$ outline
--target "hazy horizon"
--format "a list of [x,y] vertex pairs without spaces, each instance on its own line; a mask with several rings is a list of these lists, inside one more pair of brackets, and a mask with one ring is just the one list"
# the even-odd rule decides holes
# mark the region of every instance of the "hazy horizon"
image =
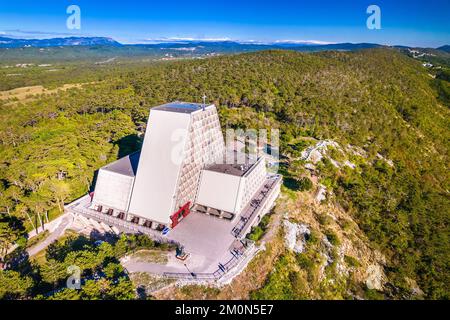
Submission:
[[[283,0],[275,2],[271,1],[245,1],[209,2],[204,0],[187,3],[175,0],[169,3],[150,1],[143,3],[133,0],[127,1],[126,6],[120,1],[80,1],[57,3],[47,0],[36,2],[18,0],[13,2],[2,4],[0,14],[0,36],[8,36],[32,39],[76,36],[97,37],[109,37],[124,44],[148,43],[158,39],[194,39],[198,40],[223,39],[245,42],[263,43],[289,40],[322,44],[329,43],[375,43],[385,45],[400,45],[416,47],[439,47],[450,43],[450,27],[449,21],[450,3],[444,0],[431,0],[426,2],[418,0],[389,1],[385,0],[357,2],[346,0],[336,3],[330,0],[313,3],[306,1]],[[66,25],[68,5],[77,5],[81,11],[81,29],[69,30]],[[366,23],[368,17],[367,8],[374,3],[381,9],[381,29],[373,30],[368,29]]]

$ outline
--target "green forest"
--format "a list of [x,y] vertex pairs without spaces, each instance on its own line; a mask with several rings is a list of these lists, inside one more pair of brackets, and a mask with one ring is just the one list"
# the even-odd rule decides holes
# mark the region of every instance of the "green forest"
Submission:
[[[449,158],[450,98],[449,68],[444,65],[438,70],[425,69],[420,62],[394,49],[373,49],[351,52],[302,53],[290,51],[268,51],[186,61],[140,63],[134,62],[111,66],[99,66],[71,63],[63,66],[59,72],[49,73],[32,67],[20,78],[11,79],[2,71],[0,75],[0,90],[9,90],[16,87],[40,84],[53,89],[68,83],[82,83],[81,87],[25,99],[2,99],[0,105],[0,258],[7,261],[6,249],[12,242],[25,247],[24,234],[61,214],[65,204],[87,193],[93,181],[95,171],[109,162],[139,149],[150,107],[175,100],[198,102],[204,94],[218,106],[223,128],[279,128],[281,133],[281,155],[300,151],[304,146],[292,144],[298,138],[332,139],[343,145],[350,144],[365,149],[370,165],[363,165],[361,171],[338,171],[328,163],[322,165],[321,177],[333,191],[339,204],[353,216],[374,247],[382,251],[388,258],[386,269],[391,289],[385,294],[390,298],[407,298],[406,278],[415,279],[428,299],[449,299],[449,217],[450,209],[448,162]],[[23,284],[17,296],[29,298],[39,285],[28,276],[0,270],[0,278]],[[376,160],[378,154],[394,162],[392,168]],[[109,250],[105,257],[114,258],[111,248],[98,248],[94,250]],[[117,285],[128,286],[125,280]],[[105,262],[100,260],[92,269]]]

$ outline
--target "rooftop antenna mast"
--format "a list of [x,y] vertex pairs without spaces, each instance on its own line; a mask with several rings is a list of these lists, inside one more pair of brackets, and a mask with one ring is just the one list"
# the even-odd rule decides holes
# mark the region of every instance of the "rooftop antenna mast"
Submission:
[[202,105],[203,111],[205,111],[206,105],[206,100],[207,96],[204,94],[202,98],[203,100],[203,107]]

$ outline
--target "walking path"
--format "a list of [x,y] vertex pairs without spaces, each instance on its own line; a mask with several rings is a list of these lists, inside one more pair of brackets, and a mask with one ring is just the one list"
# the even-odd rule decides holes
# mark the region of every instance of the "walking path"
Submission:
[[45,229],[50,231],[50,235],[45,239],[37,244],[31,247],[26,250],[30,257],[35,255],[49,246],[53,242],[63,235],[65,230],[72,224],[74,220],[74,216],[70,213],[66,213],[61,216],[57,218],[58,219],[51,222],[53,228],[47,227]]

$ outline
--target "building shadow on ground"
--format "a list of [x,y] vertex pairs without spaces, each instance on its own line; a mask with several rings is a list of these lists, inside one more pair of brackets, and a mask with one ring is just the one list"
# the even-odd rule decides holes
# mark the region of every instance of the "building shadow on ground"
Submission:
[[118,158],[119,159],[135,152],[141,150],[143,141],[143,136],[141,137],[136,134],[132,134],[124,137],[114,142],[114,145],[116,145],[119,147]]

